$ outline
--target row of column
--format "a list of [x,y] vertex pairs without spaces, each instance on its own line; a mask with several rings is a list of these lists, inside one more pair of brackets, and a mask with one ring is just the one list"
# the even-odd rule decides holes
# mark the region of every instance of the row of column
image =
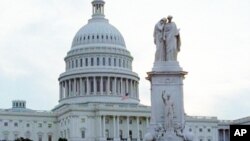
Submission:
[[127,92],[129,97],[138,98],[139,98],[138,91],[138,82],[135,80],[126,78],[112,77],[108,77],[102,76],[100,77],[92,77],[76,78],[62,81],[61,80],[59,89],[60,93],[60,99],[77,96],[94,95],[117,95],[124,96]]
[[[108,116],[109,118],[110,120],[110,117],[112,117],[113,125],[113,140],[119,140],[120,138],[119,132],[120,130],[120,116],[118,116],[112,115],[112,116]],[[98,117],[100,130],[99,133],[100,138],[104,138],[104,139],[108,138],[106,136],[106,118],[107,116],[103,115]],[[130,132],[129,134],[130,128],[130,124],[129,122],[130,118],[128,115],[126,118],[126,134],[125,132],[127,140],[128,141],[130,141]],[[136,117],[136,124],[137,140],[139,141],[141,137],[140,136],[140,129],[139,118],[141,117]],[[146,117],[146,126],[150,125],[149,124],[149,117]]]
[[229,137],[230,133],[229,134],[229,129],[219,129],[219,141],[229,141]]

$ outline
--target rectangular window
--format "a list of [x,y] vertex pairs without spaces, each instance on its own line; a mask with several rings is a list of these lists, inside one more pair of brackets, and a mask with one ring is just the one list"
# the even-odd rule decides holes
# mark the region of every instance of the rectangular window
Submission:
[[74,68],[74,61],[72,59],[72,68]]
[[107,59],[109,60],[109,66],[111,66],[111,58]]
[[52,141],[52,135],[48,135],[48,141]]
[[39,123],[38,126],[39,127],[41,128],[42,127],[42,123]]
[[17,127],[18,127],[18,123],[14,123],[14,126]]
[[30,124],[28,123],[27,122],[26,127],[30,127]]
[[39,135],[38,140],[38,141],[42,141],[42,135]]
[[48,128],[51,128],[52,126],[52,124],[48,124]]
[[80,59],[80,67],[82,67],[82,59]]
[[85,58],[85,66],[88,66],[88,58]]
[[81,131],[81,137],[84,138],[85,138],[85,131],[83,131],[85,130]]
[[121,67],[121,59],[119,59],[119,67]]
[[104,57],[103,60],[103,66],[105,66],[106,62]]
[[100,61],[98,56],[97,58],[97,66],[99,66]]
[[8,122],[4,122],[4,126],[8,126]]
[[129,124],[132,124],[132,119],[130,119],[129,122]]
[[91,66],[94,66],[94,58],[91,58]]
[[78,66],[78,60],[76,58],[76,69]]
[[114,66],[116,66],[116,58],[114,58]]

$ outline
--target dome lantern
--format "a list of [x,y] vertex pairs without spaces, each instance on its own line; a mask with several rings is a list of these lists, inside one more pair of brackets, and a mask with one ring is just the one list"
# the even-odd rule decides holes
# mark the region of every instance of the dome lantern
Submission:
[[94,0],[92,3],[92,15],[93,19],[95,17],[104,17],[105,16],[104,13],[104,6],[105,2],[102,0]]

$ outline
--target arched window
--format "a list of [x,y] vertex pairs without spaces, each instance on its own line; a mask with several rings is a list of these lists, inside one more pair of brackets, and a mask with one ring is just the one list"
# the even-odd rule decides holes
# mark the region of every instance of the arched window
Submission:
[[105,131],[105,135],[108,139],[109,137],[109,130],[107,128]]

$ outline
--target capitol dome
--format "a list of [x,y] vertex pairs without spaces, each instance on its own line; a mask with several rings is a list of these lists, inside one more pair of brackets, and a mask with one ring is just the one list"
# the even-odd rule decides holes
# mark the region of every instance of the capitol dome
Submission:
[[133,72],[132,65],[133,58],[130,53],[126,48],[124,39],[119,30],[109,23],[108,19],[105,18],[104,13],[104,6],[105,2],[102,0],[93,0],[92,5],[93,11],[92,18],[88,20],[88,23],[81,28],[76,34],[73,40],[71,48],[64,59],[66,66],[66,70],[59,76],[60,94],[60,104],[83,103],[94,103],[98,102],[105,103],[124,103],[139,104],[139,93],[138,89],[139,85],[139,78],[137,73]]
[[108,20],[103,17],[104,18],[99,18],[93,17],[93,18],[89,20],[88,24],[84,26],[78,31],[73,40],[72,44],[72,48],[86,45],[91,44],[97,44],[99,43],[104,44],[108,44],[117,45],[117,47],[125,47],[125,43],[123,37],[119,31],[119,30],[114,27],[113,25],[109,24]]

